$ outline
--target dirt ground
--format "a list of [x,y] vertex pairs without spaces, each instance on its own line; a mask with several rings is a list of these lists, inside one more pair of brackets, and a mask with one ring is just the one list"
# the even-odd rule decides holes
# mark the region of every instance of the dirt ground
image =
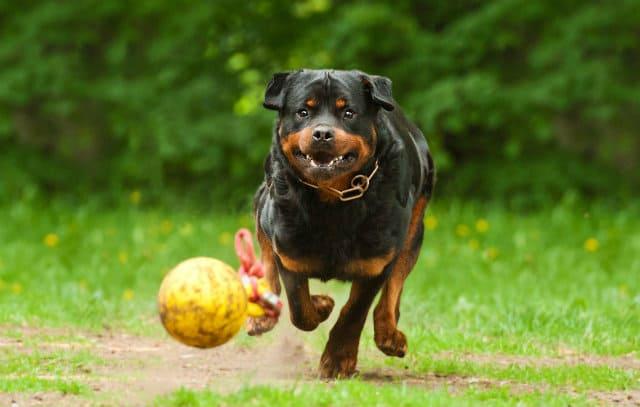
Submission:
[[[84,339],[78,342],[49,341],[36,345],[40,351],[51,349],[87,350],[106,361],[106,365],[90,367],[88,373],[65,378],[87,383],[95,393],[92,399],[60,394],[56,392],[11,394],[0,394],[0,406],[89,405],[147,405],[156,397],[184,387],[195,389],[209,388],[227,393],[246,385],[268,384],[273,385],[287,385],[303,382],[320,382],[315,372],[319,354],[305,345],[300,333],[282,323],[270,338],[266,337],[264,343],[250,349],[237,343],[207,350],[191,348],[181,345],[167,337],[155,339],[114,332],[90,334],[59,330],[52,332],[23,327],[23,338],[36,337],[44,334],[53,336],[82,335]],[[383,368],[363,371],[360,375],[361,380],[377,383],[403,383],[428,389],[445,388],[454,393],[473,386],[477,388],[492,388],[506,386],[518,393],[545,389],[545,385],[535,385],[456,375],[416,374],[404,370]],[[548,366],[584,363],[640,370],[640,360],[633,355],[622,357],[587,357],[568,353],[566,357],[542,358],[500,355],[457,355],[458,359],[484,363]],[[587,396],[603,405],[621,405],[640,406],[640,390],[591,392]],[[9,347],[27,352],[34,350],[29,340],[3,337],[0,329],[0,348]],[[442,354],[438,358],[448,359],[454,355]],[[566,393],[575,394],[570,388]]]

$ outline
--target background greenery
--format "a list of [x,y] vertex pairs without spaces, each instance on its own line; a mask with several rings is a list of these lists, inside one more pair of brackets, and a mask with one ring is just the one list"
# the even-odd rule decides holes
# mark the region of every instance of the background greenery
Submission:
[[[251,226],[250,197],[262,178],[262,160],[269,147],[275,113],[261,109],[263,91],[273,72],[309,67],[356,68],[393,78],[395,97],[428,137],[439,168],[438,194],[425,219],[425,245],[405,290],[400,325],[409,338],[410,353],[402,360],[383,358],[375,348],[371,325],[364,330],[359,366],[363,373],[390,369],[428,378],[473,379],[448,392],[446,385],[435,389],[355,380],[326,386],[320,383],[247,388],[228,395],[187,387],[157,400],[158,405],[298,405],[352,405],[354,399],[368,405],[591,405],[601,400],[637,400],[640,388],[638,353],[640,346],[640,204],[634,198],[640,186],[640,0],[539,0],[251,1],[117,0],[30,0],[0,3],[0,342],[13,338],[25,346],[0,346],[0,395],[59,392],[110,406],[119,395],[95,390],[92,382],[120,382],[119,370],[99,369],[114,361],[86,350],[54,348],[50,344],[86,341],[86,333],[124,332],[168,341],[157,319],[155,298],[162,276],[182,259],[199,255],[214,256],[236,267],[232,231]],[[329,324],[304,339],[315,364],[327,338]],[[346,284],[313,285],[313,292],[330,292],[341,305],[347,298]],[[239,335],[234,343],[251,349],[267,341]],[[71,328],[69,338],[51,339],[47,328]]]
[[101,196],[118,197],[124,191],[143,189],[148,200],[163,196],[168,189],[206,198],[225,197],[224,203],[244,203],[261,178],[261,163],[270,142],[274,114],[261,108],[263,89],[273,72],[304,67],[356,68],[392,77],[396,99],[425,132],[435,152],[440,171],[440,191],[463,196],[504,199],[521,207],[549,202],[569,191],[589,196],[625,197],[639,186],[640,128],[640,3],[636,0],[593,1],[573,0],[340,1],[255,1],[243,5],[235,1],[74,1],[0,2],[0,198],[101,192]]

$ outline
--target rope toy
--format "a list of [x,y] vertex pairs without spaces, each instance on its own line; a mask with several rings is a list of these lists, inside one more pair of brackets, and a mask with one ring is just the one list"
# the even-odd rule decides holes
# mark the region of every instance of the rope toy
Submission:
[[278,295],[273,292],[265,278],[264,265],[256,258],[251,233],[248,229],[242,228],[235,234],[235,250],[240,262],[238,273],[247,294],[248,302],[248,315],[252,317],[258,317],[265,316],[278,319],[283,305]]

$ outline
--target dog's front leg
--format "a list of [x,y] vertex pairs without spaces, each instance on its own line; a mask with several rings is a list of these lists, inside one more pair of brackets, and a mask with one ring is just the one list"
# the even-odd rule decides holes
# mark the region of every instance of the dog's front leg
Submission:
[[308,278],[304,275],[287,269],[279,262],[279,271],[287,294],[290,316],[293,325],[302,330],[307,331],[312,331],[322,322],[327,319],[333,309],[334,303],[333,298],[323,295],[310,295],[308,283]]
[[370,307],[385,279],[384,274],[373,279],[353,281],[348,301],[341,310],[339,318],[330,332],[329,340],[321,358],[319,372],[322,378],[342,378],[349,377],[356,373],[357,356],[361,333]]

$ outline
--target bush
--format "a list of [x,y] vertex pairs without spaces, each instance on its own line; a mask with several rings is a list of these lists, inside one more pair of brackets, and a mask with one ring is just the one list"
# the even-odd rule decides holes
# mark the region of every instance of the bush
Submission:
[[[640,3],[634,0],[608,2],[571,0],[530,2],[525,0],[461,1],[347,1],[334,4],[327,0],[253,2],[250,7],[226,0],[214,2],[153,1],[127,2],[122,0],[62,2],[43,1],[0,4],[0,156],[5,182],[4,191],[14,192],[28,184],[48,191],[73,190],[78,188],[118,190],[140,186],[157,191],[174,187],[227,197],[245,197],[261,178],[261,163],[270,143],[273,114],[260,109],[262,91],[272,72],[303,67],[357,68],[392,77],[397,100],[423,129],[435,151],[442,183],[466,186],[480,164],[487,172],[485,196],[500,196],[505,190],[526,195],[530,187],[501,168],[535,165],[560,171],[537,171],[536,184],[559,191],[557,179],[564,176],[567,185],[586,193],[600,193],[614,182],[596,182],[581,175],[602,167],[602,174],[637,174],[640,149],[638,105],[640,61]],[[638,175],[625,176],[632,188],[640,183]],[[560,170],[566,160],[571,161],[571,172]]]

